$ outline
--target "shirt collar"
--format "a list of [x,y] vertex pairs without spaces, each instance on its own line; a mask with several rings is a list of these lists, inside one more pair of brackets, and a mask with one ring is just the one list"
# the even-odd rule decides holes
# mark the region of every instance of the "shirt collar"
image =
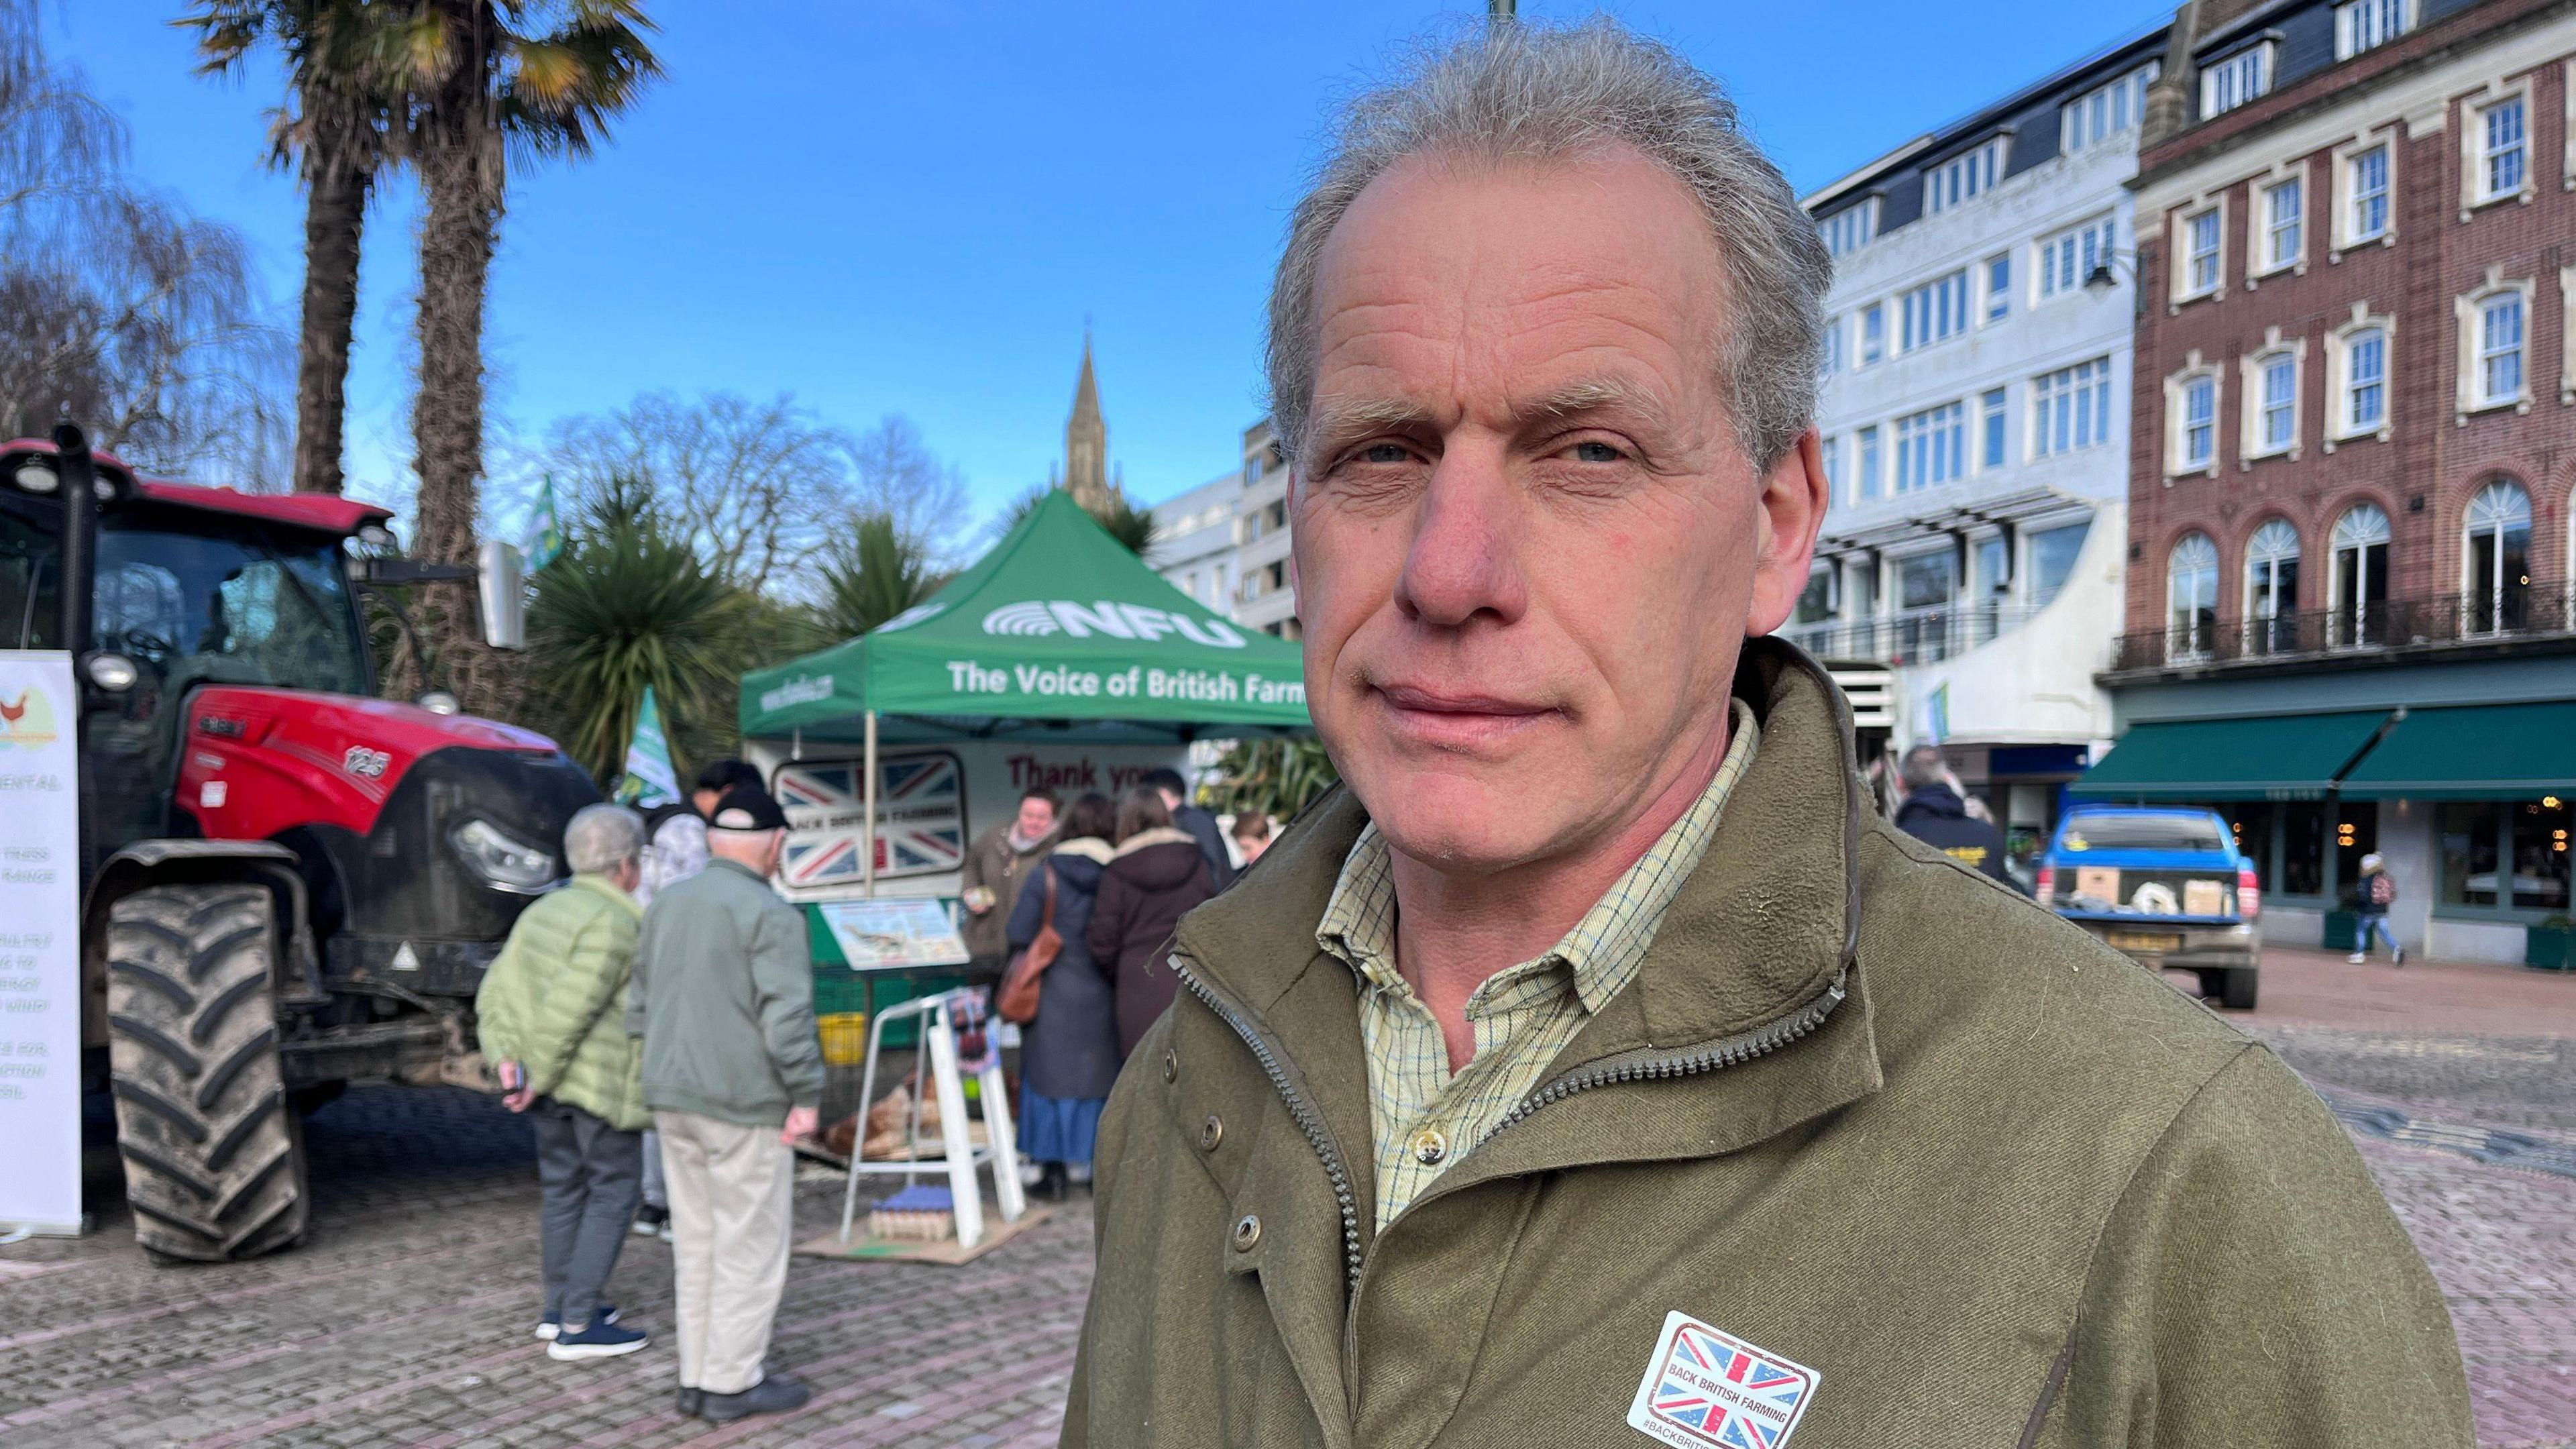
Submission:
[[[1732,789],[1748,768],[1759,744],[1760,728],[1749,706],[1740,699],[1733,702],[1729,747],[1712,781],[1690,808],[1622,875],[1593,907],[1539,962],[1555,961],[1570,969],[1575,991],[1587,1012],[1597,1012],[1634,978],[1666,909],[1703,856]],[[1392,880],[1390,848],[1373,822],[1364,827],[1348,855],[1315,932],[1316,943],[1380,990],[1411,992],[1396,963],[1397,906]]]

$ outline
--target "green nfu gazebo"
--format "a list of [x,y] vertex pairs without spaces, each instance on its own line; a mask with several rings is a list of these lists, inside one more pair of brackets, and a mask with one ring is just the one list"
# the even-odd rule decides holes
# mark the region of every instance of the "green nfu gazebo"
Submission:
[[1236,625],[1174,587],[1108,534],[1064,492],[1050,489],[1023,521],[982,558],[923,602],[865,635],[742,678],[740,732],[758,738],[863,744],[862,858],[873,895],[876,750],[883,743],[1019,740],[1087,744],[1183,744],[1195,739],[1302,733],[1310,729],[1298,646]]

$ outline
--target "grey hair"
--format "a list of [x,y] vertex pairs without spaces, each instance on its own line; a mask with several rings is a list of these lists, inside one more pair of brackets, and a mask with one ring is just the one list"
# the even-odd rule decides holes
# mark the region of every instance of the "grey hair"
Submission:
[[639,859],[644,841],[642,817],[624,807],[606,803],[586,806],[574,813],[565,828],[564,847],[567,862],[574,872],[584,874],[609,873],[627,861]]
[[1423,52],[1397,81],[1354,100],[1309,189],[1295,208],[1271,294],[1266,361],[1273,418],[1283,449],[1298,458],[1314,402],[1318,340],[1315,290],[1326,240],[1367,185],[1400,161],[1426,151],[1535,162],[1582,158],[1619,144],[1633,147],[1689,188],[1709,223],[1727,282],[1731,317],[1716,365],[1730,401],[1738,445],[1757,467],[1767,468],[1793,449],[1814,418],[1823,345],[1822,300],[1831,282],[1831,259],[1783,174],[1747,133],[1725,88],[1671,50],[1604,17],[1563,29],[1518,22]]
[[1949,769],[1946,753],[1939,745],[1919,743],[1907,749],[1900,762],[1900,777],[1907,789],[1918,789],[1945,782]]

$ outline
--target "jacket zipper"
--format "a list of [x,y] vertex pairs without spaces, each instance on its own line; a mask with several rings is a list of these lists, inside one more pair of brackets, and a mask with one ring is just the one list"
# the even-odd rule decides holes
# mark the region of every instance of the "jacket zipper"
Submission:
[[1825,989],[1807,1003],[1776,1019],[1738,1034],[1667,1053],[1637,1052],[1577,1069],[1541,1086],[1492,1126],[1474,1145],[1477,1149],[1542,1108],[1593,1088],[1639,1080],[1673,1078],[1739,1065],[1775,1051],[1815,1031],[1846,997],[1844,973],[1838,972]]
[[1361,1252],[1356,1200],[1347,1168],[1326,1130],[1321,1114],[1289,1081],[1270,1045],[1245,1015],[1225,1001],[1175,954],[1169,961],[1180,982],[1207,1007],[1225,1021],[1249,1047],[1325,1168],[1340,1212],[1346,1255],[1346,1292],[1355,1287],[1360,1274]]

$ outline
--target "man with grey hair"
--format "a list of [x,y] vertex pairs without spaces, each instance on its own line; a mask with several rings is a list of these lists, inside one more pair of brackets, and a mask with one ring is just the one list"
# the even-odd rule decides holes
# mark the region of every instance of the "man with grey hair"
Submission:
[[1795,605],[1828,496],[1812,422],[1825,251],[1718,86],[1665,49],[1600,20],[1566,31],[1511,25],[1440,51],[1354,107],[1292,223],[1271,306],[1271,392],[1294,467],[1291,513],[1310,709],[1347,787],[1311,807],[1240,884],[1182,921],[1172,962],[1185,990],[1132,1056],[1100,1127],[1096,1275],[1065,1423],[1066,1444],[1827,1446],[2468,1443],[2465,1383],[2441,1297],[2330,1114],[2265,1050],[2072,928],[1879,821],[1861,796],[1846,705],[1817,665],[1768,635]]
[[574,877],[524,910],[476,994],[478,1030],[484,1057],[501,1072],[505,1106],[528,1117],[535,1132],[542,1194],[545,1305],[537,1332],[553,1358],[571,1360],[624,1355],[644,1348],[647,1335],[617,1321],[617,1310],[600,1297],[641,1199],[641,1130],[647,1122],[639,1075],[641,1053],[624,1026],[641,913],[632,894],[639,880],[643,834],[641,818],[621,807],[601,803],[578,810],[565,827],[564,852]]
[[1900,775],[1906,794],[1893,819],[1899,829],[1985,875],[2018,890],[2006,868],[2006,841],[1992,821],[1975,817],[1951,770],[1946,754],[1939,745],[1924,743],[1911,746],[1901,758]]

